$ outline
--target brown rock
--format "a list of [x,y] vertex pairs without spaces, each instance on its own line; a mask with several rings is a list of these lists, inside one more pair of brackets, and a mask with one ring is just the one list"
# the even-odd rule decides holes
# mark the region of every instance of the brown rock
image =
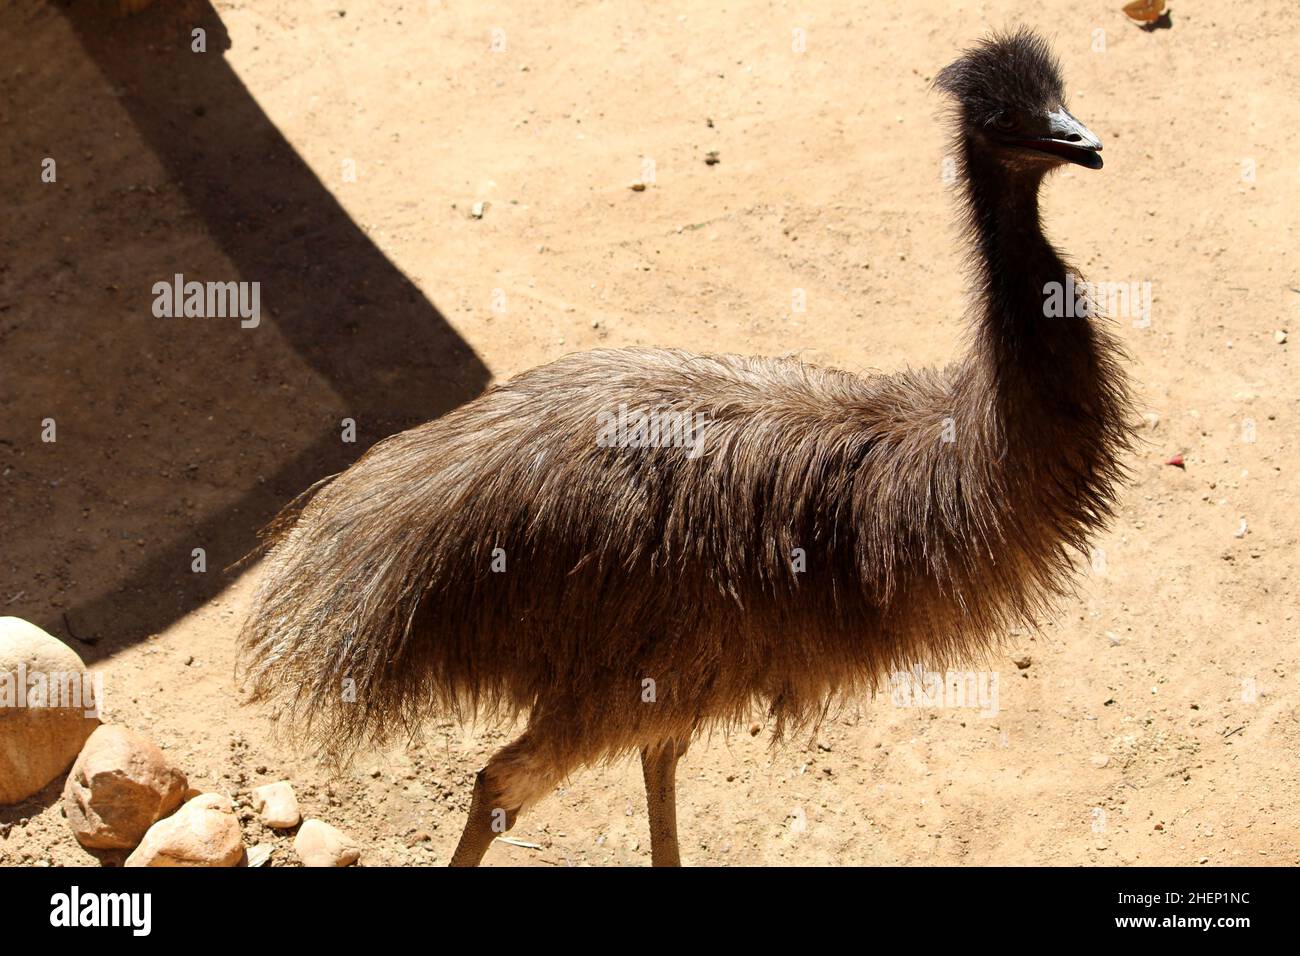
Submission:
[[243,859],[242,833],[228,797],[214,793],[204,793],[183,805],[176,813],[151,827],[138,847],[123,864],[129,867],[233,867]]
[[405,844],[408,848],[412,848],[422,843],[430,842],[433,838],[432,834],[427,831],[420,829],[408,834],[405,840]]
[[71,648],[31,623],[15,617],[0,617],[0,805],[17,803],[37,793],[66,770],[100,722],[93,688],[89,687],[83,662]]
[[336,828],[317,819],[310,819],[303,823],[294,841],[294,848],[305,867],[345,867],[356,862],[360,855],[360,848],[353,839]]
[[187,789],[186,776],[171,764],[162,750],[142,735],[119,725],[102,725],[92,734],[73,766],[64,788],[63,800],[65,815],[75,836],[83,846],[95,848],[134,848],[151,826],[180,805]]

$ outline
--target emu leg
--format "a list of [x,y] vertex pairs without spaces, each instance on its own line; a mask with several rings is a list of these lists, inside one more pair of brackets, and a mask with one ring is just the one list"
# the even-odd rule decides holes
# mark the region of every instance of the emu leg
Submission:
[[679,852],[676,821],[675,773],[678,760],[686,751],[688,744],[671,740],[641,749],[641,758],[648,805],[651,841],[652,867],[673,867],[681,865]]
[[488,774],[491,763],[477,774],[468,817],[459,842],[450,863],[452,867],[477,867],[496,836],[512,828],[521,807],[507,808],[497,806],[492,794],[495,789]]
[[461,837],[450,864],[454,867],[471,867],[478,866],[494,839],[512,828],[523,807],[546,793],[560,777],[562,768],[552,767],[536,751],[535,738],[527,732],[514,742],[495,753],[484,768],[477,774],[469,814]]

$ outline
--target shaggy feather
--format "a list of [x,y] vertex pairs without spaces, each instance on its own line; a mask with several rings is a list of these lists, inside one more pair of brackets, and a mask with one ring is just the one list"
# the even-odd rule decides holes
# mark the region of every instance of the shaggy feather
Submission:
[[[1031,627],[1069,587],[1072,551],[1080,551],[1112,512],[1131,415],[1119,347],[1098,321],[1043,318],[1042,287],[1068,271],[1038,227],[1038,177],[1011,176],[982,153],[971,127],[1008,59],[1038,72],[1004,93],[1019,101],[1059,92],[1060,80],[1044,44],[1020,33],[988,42],[939,75],[938,86],[959,98],[957,138],[973,252],[973,341],[966,359],[945,369],[862,377],[797,361],[652,349],[601,350],[571,355],[513,378],[439,420],[383,440],[287,518],[269,554],[243,639],[245,671],[255,699],[268,700],[333,758],[413,732],[432,715],[530,717],[531,755],[557,773],[651,744],[749,720],[755,705],[770,713],[775,738],[818,722],[831,700],[873,692],[882,677],[920,662],[939,671],[985,651],[1012,627]],[[681,447],[601,447],[599,420],[620,408],[704,416],[702,455]],[[506,570],[493,571],[494,548],[504,551]],[[806,571],[794,570],[796,548],[806,556]]]

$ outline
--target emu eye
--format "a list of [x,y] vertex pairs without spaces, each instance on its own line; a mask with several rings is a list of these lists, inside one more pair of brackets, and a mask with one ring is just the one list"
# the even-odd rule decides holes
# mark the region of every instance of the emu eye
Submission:
[[1004,113],[1000,113],[993,119],[992,124],[994,128],[1001,132],[1010,132],[1015,128],[1016,124],[1014,119],[1010,114]]

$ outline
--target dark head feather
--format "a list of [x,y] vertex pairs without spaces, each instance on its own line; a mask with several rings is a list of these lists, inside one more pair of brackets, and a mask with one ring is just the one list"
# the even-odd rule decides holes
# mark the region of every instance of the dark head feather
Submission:
[[1029,114],[1054,108],[1064,101],[1064,90],[1061,68],[1047,41],[1028,28],[1022,27],[1012,32],[996,34],[967,49],[960,58],[941,70],[935,80],[935,87],[955,98],[961,119],[969,126],[980,127],[992,126],[1000,117],[1009,114]]

